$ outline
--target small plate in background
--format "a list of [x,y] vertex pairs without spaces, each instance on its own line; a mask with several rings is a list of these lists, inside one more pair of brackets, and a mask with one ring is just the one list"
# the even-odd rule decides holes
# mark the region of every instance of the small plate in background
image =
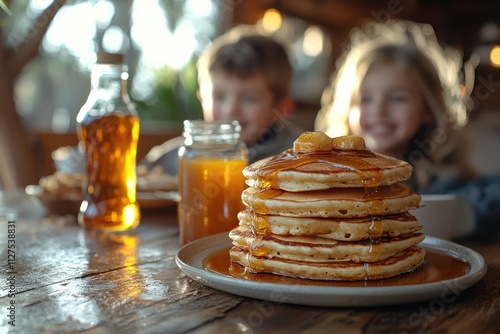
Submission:
[[157,210],[166,209],[176,205],[179,201],[179,196],[178,192],[174,191],[162,191],[148,192],[138,191],[137,194],[137,200],[142,211],[143,210]]
[[[39,185],[30,185],[25,188],[26,194],[38,201],[46,210],[49,214],[63,215],[70,214],[77,215],[82,201],[82,197],[81,194],[75,193],[70,193],[64,196],[47,193],[43,193]],[[139,191],[137,194],[137,200],[142,211],[143,210],[161,210],[169,208],[177,204],[179,196],[176,191],[170,191],[166,192],[162,191],[150,192],[143,192]]]
[[33,198],[37,201],[45,208],[47,212],[51,214],[62,215],[70,214],[77,215],[79,211],[80,205],[82,201],[82,197],[81,194],[75,193],[70,193],[64,196],[61,196],[42,192],[40,186],[36,185],[30,185],[25,188],[26,194]]

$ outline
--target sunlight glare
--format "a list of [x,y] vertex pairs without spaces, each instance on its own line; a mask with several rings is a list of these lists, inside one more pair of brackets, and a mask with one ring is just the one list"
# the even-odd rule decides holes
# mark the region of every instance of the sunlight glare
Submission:
[[165,57],[175,49],[171,44],[172,35],[168,27],[167,17],[163,14],[163,10],[157,1],[152,1],[145,2],[134,1],[132,12],[132,19],[131,34],[132,42],[135,48],[141,51],[141,60],[147,67],[154,68],[159,68],[165,65]]
[[204,18],[213,16],[215,13],[215,8],[213,2],[210,0],[187,0],[185,3],[184,8],[186,12],[187,13],[196,17],[197,18]]
[[101,0],[94,5],[94,14],[96,22],[97,29],[106,29],[109,25],[115,13],[115,5],[111,1],[105,0]]
[[170,37],[171,33],[168,27],[168,23],[167,18],[163,15],[161,6],[157,3],[159,2],[154,0],[139,4],[139,1],[134,1],[132,9],[132,20],[131,35],[134,46],[141,50],[147,49],[156,44],[161,44],[161,41]]
[[53,1],[54,0],[31,0],[29,3],[29,8],[38,13],[39,13],[45,10]]
[[112,53],[126,53],[129,48],[129,42],[128,38],[124,33],[120,27],[116,26],[110,26],[105,32],[103,36],[102,44],[105,51]]
[[46,43],[52,46],[48,49],[57,50],[66,47],[70,53],[77,57],[77,58],[83,54],[87,53],[89,49],[89,45],[93,45],[93,39],[96,32],[94,16],[92,7],[90,3],[82,3],[71,6],[62,7],[54,19],[45,36]]
[[196,47],[197,43],[195,36],[195,28],[192,22],[186,20],[182,20],[178,25],[175,30],[172,36],[171,42],[172,48],[177,52],[170,52],[166,55],[166,63],[174,69],[179,70],[185,67],[189,61]]

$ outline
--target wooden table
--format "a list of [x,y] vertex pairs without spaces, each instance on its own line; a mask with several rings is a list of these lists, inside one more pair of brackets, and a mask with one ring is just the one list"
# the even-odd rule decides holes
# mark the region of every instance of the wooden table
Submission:
[[[457,296],[455,302],[441,303],[426,302],[401,306],[362,308],[334,308],[302,306],[269,302],[236,296],[204,286],[189,278],[177,267],[174,258],[179,247],[175,207],[167,210],[147,213],[136,232],[110,235],[84,230],[77,225],[73,217],[44,217],[44,212],[20,192],[0,193],[0,244],[1,254],[0,333],[219,333],[421,333],[425,332],[454,333],[497,333],[500,327],[500,236],[493,237],[489,240],[467,240],[460,242],[479,252],[487,261],[488,271],[480,282]],[[8,258],[8,246],[15,243],[15,260]],[[14,321],[15,327],[8,323]]]

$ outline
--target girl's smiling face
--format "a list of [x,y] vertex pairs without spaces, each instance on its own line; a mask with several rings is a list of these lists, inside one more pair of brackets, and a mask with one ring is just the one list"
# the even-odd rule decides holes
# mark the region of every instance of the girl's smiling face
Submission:
[[410,71],[399,63],[386,61],[374,63],[368,71],[361,85],[358,104],[359,112],[359,117],[350,117],[350,126],[354,134],[364,137],[369,148],[377,152],[388,155],[395,156],[407,153],[414,138],[423,124],[432,121],[432,117],[418,87],[420,81],[417,73]]

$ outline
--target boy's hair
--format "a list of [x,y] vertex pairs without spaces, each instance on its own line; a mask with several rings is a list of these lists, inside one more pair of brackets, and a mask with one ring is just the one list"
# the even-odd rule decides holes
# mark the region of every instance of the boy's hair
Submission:
[[221,71],[245,79],[257,74],[263,74],[268,82],[275,99],[276,100],[289,96],[291,87],[292,75],[292,69],[287,52],[282,44],[270,36],[261,35],[253,28],[246,26],[237,26],[214,40],[212,44],[203,52],[198,61],[198,79],[200,86],[203,80],[209,80],[210,73]]
[[[350,134],[349,115],[353,105],[357,104],[360,86],[370,67],[375,63],[387,61],[401,64],[416,73],[421,94],[429,110],[433,114],[434,122],[420,131],[414,141],[427,142],[438,128],[446,137],[451,137],[454,129],[464,126],[467,122],[467,100],[472,89],[470,82],[470,65],[463,67],[461,55],[456,49],[440,47],[432,27],[408,21],[392,20],[384,23],[372,22],[351,32],[349,48],[337,64],[337,71],[332,78],[331,84],[324,92],[322,99],[322,107],[316,119],[315,129],[324,131],[333,136]],[[440,165],[454,149],[452,139],[445,142],[436,143],[432,152],[427,152],[426,159],[430,165]],[[427,183],[425,179],[421,184]]]

